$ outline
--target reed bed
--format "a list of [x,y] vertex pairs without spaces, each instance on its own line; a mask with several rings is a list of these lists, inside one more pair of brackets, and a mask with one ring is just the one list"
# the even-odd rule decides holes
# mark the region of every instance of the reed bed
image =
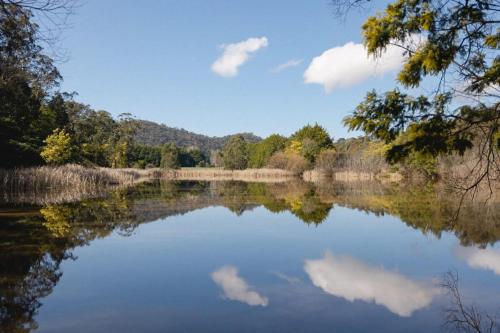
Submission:
[[227,180],[246,181],[269,182],[280,182],[289,180],[296,177],[294,173],[290,171],[278,169],[272,169],[266,168],[260,169],[228,170],[217,168],[182,168],[184,169],[172,170],[167,170],[163,171],[163,178],[174,180],[203,180],[207,181],[214,180]]
[[137,172],[129,170],[117,169],[93,168],[87,168],[77,165],[63,165],[65,166],[52,167],[46,166],[14,169],[10,170],[0,170],[0,188],[5,191],[44,190],[52,188],[66,188],[66,187],[87,189],[102,186],[132,183],[141,176]]
[[89,168],[76,165],[66,165],[57,167],[47,166],[22,168],[7,170],[0,170],[0,196],[2,201],[7,202],[26,202],[39,203],[47,201],[55,202],[74,201],[79,198],[85,198],[100,195],[110,189],[119,186],[124,186],[132,184],[155,177],[159,178],[162,174],[156,170],[119,169],[99,168]]

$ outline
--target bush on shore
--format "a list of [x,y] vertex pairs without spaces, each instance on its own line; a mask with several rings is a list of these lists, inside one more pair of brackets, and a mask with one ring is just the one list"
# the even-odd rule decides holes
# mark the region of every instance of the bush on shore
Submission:
[[287,170],[292,172],[296,174],[302,174],[303,172],[311,167],[310,163],[306,159],[300,155],[292,153],[278,152],[271,156],[268,163],[268,167],[279,169]]

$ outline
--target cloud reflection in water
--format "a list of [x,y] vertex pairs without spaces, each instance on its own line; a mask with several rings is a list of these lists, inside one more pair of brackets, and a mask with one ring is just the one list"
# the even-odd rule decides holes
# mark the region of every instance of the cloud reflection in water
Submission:
[[472,247],[460,247],[457,251],[459,257],[467,262],[470,267],[474,268],[478,268],[493,271],[496,275],[500,275],[500,249],[489,248],[483,249],[476,248]]
[[414,311],[426,307],[431,303],[434,296],[438,293],[437,289],[412,280],[398,273],[386,270],[382,267],[371,266],[356,259],[348,256],[337,256],[328,251],[322,259],[305,261],[304,268],[314,285],[320,288],[327,293],[350,301],[361,300],[367,302],[373,302],[384,306],[392,312],[403,317],[410,317]]
[[213,281],[221,287],[225,298],[242,302],[252,306],[268,306],[268,298],[261,295],[254,291],[250,290],[250,287],[244,279],[239,276],[237,268],[233,266],[222,266],[211,274]]

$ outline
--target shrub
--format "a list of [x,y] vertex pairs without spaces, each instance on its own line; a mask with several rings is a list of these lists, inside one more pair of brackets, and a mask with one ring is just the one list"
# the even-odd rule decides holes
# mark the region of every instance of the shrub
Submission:
[[278,153],[273,154],[269,160],[268,167],[275,168],[287,170],[297,174],[301,174],[310,167],[310,163],[303,157],[297,154],[280,152],[276,152]]
[[336,151],[334,150],[336,149],[328,149],[320,152],[316,160],[316,168],[324,173],[329,176],[331,176],[336,168],[337,168],[337,160],[338,156]]

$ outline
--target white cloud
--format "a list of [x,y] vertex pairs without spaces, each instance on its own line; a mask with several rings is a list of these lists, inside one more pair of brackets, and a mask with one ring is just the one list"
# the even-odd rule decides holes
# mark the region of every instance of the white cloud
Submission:
[[329,49],[313,59],[304,73],[304,79],[305,83],[314,83],[323,85],[326,92],[328,93],[338,88],[353,86],[369,78],[376,77],[400,68],[404,59],[403,50],[396,46],[389,46],[381,57],[375,59],[373,56],[368,56],[367,51],[363,45],[350,42],[345,45]]
[[271,70],[271,72],[276,73],[277,73],[289,68],[298,66],[299,65],[303,62],[303,59],[292,59],[290,60],[277,66]]
[[219,285],[222,289],[225,297],[231,300],[234,300],[242,302],[252,306],[268,306],[268,298],[262,296],[256,292],[251,290],[248,284],[243,278],[239,277],[237,268],[233,266],[222,266],[211,274],[213,281]]
[[462,247],[457,250],[458,256],[467,262],[470,267],[483,269],[490,270],[496,274],[496,275],[500,275],[500,249],[486,248],[488,249],[481,249],[469,247],[470,248],[462,248]]
[[299,278],[291,276],[289,276],[281,272],[277,271],[272,271],[271,273],[281,279],[291,284],[296,284],[301,282],[301,280]]
[[251,38],[237,43],[222,45],[223,53],[211,66],[212,71],[221,76],[226,77],[232,77],[237,75],[239,67],[245,63],[249,58],[251,53],[253,53],[264,47],[268,47],[268,39],[264,36],[259,38]]
[[327,293],[350,301],[361,300],[367,302],[373,302],[384,306],[392,312],[400,316],[407,317],[417,310],[428,306],[437,293],[437,289],[422,284],[395,272],[388,271],[381,267],[374,267],[348,256],[336,256],[327,251],[322,259],[305,261],[304,269],[309,276],[313,284]]

